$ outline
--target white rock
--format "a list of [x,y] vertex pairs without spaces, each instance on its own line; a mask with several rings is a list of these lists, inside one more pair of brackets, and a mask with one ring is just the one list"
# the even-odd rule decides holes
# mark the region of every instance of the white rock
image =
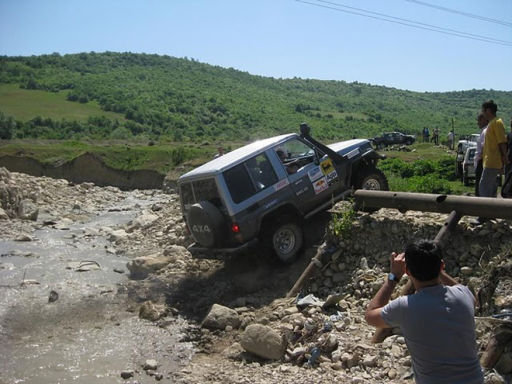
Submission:
[[36,204],[32,201],[27,199],[25,199],[20,202],[18,209],[18,215],[21,219],[25,220],[29,220],[36,221],[38,216],[39,210],[39,209]]
[[120,242],[124,241],[128,238],[128,234],[125,230],[121,229],[111,231],[108,237],[108,240],[114,242]]
[[158,363],[156,360],[152,359],[147,359],[143,367],[144,370],[156,370],[158,367]]
[[5,212],[3,208],[0,207],[0,220],[8,220],[9,218],[9,217],[6,212]]
[[371,356],[367,355],[363,360],[363,365],[367,367],[375,367],[377,363],[378,356]]
[[130,272],[132,277],[137,278],[144,278],[150,273],[157,271],[163,268],[168,265],[171,261],[169,257],[159,254],[151,254],[153,255],[141,256],[136,258],[132,260],[127,263],[127,267]]
[[159,216],[148,211],[144,211],[141,215],[134,219],[130,228],[135,229],[145,229],[149,227],[155,223],[158,220]]
[[234,328],[238,328],[241,322],[238,313],[234,310],[230,308],[214,303],[210,311],[203,321],[202,323],[202,327],[210,329],[218,329],[225,330],[226,326],[230,326]]
[[166,315],[167,311],[164,305],[159,305],[155,304],[151,301],[145,301],[141,306],[139,310],[139,317],[151,321],[155,321]]
[[282,336],[271,328],[267,326],[259,324],[250,324],[245,330],[241,337],[241,345],[245,350],[258,356],[267,359],[277,360],[283,357],[286,347],[286,343]]

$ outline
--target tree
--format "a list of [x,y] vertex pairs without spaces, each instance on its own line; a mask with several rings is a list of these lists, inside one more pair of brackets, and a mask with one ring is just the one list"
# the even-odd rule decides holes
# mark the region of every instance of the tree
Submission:
[[9,140],[12,138],[14,130],[16,126],[16,122],[14,120],[11,116],[7,117],[1,112],[0,113],[0,139],[3,140]]

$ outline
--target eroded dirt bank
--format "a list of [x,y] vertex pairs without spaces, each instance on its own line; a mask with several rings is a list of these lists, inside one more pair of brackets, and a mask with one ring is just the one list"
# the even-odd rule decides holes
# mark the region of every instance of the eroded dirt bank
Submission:
[[116,169],[108,166],[96,155],[89,153],[85,153],[70,161],[56,165],[44,164],[30,157],[14,156],[0,156],[0,167],[4,167],[13,172],[20,172],[35,176],[45,176],[57,179],[65,179],[76,183],[91,182],[99,186],[114,186],[124,190],[139,189],[150,189],[161,188],[164,180],[164,175],[152,170],[142,170],[128,171]]
[[[389,253],[402,248],[409,239],[433,238],[445,219],[443,215],[410,213],[402,214],[389,210],[356,216],[350,233],[340,233],[339,248],[310,282],[301,295],[314,294],[321,303],[335,293],[333,305],[323,308],[316,305],[297,307],[294,299],[283,299],[321,243],[328,215],[320,215],[306,225],[308,248],[294,264],[287,266],[275,264],[264,251],[258,250],[226,261],[194,260],[184,247],[188,241],[180,214],[177,196],[153,191],[124,192],[112,187],[101,188],[87,183],[71,186],[69,182],[0,171],[1,220],[0,263],[0,335],[2,346],[0,361],[8,369],[0,371],[0,382],[35,382],[25,378],[44,378],[38,382],[137,383],[165,382],[170,383],[332,383],[413,383],[410,358],[403,338],[398,334],[377,345],[371,343],[372,329],[364,323],[364,309],[386,276]],[[463,218],[446,250],[447,271],[472,288],[483,304],[477,322],[477,346],[481,354],[485,351],[490,337],[501,323],[489,316],[512,310],[512,273],[508,273],[512,251],[512,232],[509,221],[493,221],[474,229],[467,224],[471,218]],[[486,371],[486,383],[510,382],[512,346],[508,344],[500,353],[495,369]],[[248,351],[247,331],[259,328],[278,340],[265,346],[266,352],[279,356],[266,360]],[[52,301],[51,290],[58,293],[58,300]]]

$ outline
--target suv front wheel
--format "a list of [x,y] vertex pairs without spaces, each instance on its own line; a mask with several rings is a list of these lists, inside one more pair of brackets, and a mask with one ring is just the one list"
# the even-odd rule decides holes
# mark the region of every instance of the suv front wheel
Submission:
[[284,217],[276,222],[272,227],[267,236],[267,241],[271,247],[276,258],[283,263],[291,263],[297,256],[303,245],[303,231],[301,226],[291,218]]
[[362,169],[356,180],[355,185],[355,189],[380,190],[385,191],[389,190],[388,182],[386,177],[382,171],[378,169],[373,167],[368,167],[370,168]]

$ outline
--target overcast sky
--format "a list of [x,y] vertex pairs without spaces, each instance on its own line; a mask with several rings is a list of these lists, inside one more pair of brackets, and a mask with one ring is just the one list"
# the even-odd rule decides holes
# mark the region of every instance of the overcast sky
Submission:
[[[303,0],[311,4],[292,0],[14,0],[0,0],[0,55],[36,55],[57,52],[62,54],[94,51],[145,52],[192,58],[206,63],[234,68],[258,75],[287,78],[295,77],[334,80],[354,81],[420,91],[438,91],[480,89],[512,90],[512,0],[426,0],[422,1],[400,0]],[[404,25],[419,21],[421,29]],[[441,27],[445,33],[430,31]],[[480,41],[490,39],[501,44]],[[472,38],[455,36],[461,34]]]

